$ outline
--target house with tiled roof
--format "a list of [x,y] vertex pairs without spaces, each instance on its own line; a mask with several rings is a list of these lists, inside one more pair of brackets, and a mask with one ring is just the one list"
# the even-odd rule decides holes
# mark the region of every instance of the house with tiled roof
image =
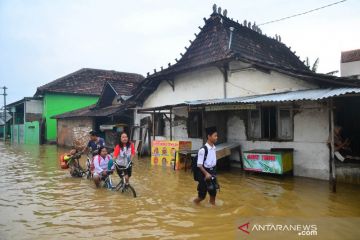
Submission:
[[[153,140],[169,139],[191,141],[193,150],[200,149],[206,138],[205,127],[217,126],[219,136],[218,143],[222,146],[240,145],[243,153],[254,151],[254,156],[261,160],[261,153],[266,154],[265,159],[273,159],[276,151],[291,152],[293,160],[288,159],[288,168],[294,175],[322,179],[334,178],[335,172],[334,147],[329,149],[329,140],[333,134],[333,124],[348,124],[347,132],[356,134],[350,136],[355,140],[352,147],[359,152],[355,153],[360,156],[360,131],[352,129],[356,124],[349,121],[360,121],[360,115],[348,117],[356,109],[355,98],[346,98],[345,96],[358,96],[360,92],[360,82],[356,79],[316,73],[310,70],[291,47],[286,45],[279,35],[272,37],[268,36],[255,24],[245,20],[240,22],[227,16],[227,11],[223,11],[215,5],[209,18],[204,18],[204,24],[181,56],[176,62],[149,73],[145,79],[134,91],[131,100],[136,103],[135,125],[140,125],[143,119],[151,117],[152,126],[150,130]],[[285,167],[279,163],[275,166],[273,161],[253,161],[245,158],[245,154],[239,155],[232,149],[226,157],[234,165],[240,166],[245,170],[254,171],[285,172]],[[337,113],[334,106],[348,106]],[[164,126],[163,131],[159,131],[157,126]],[[151,140],[146,143],[151,146]]]
[[34,97],[41,97],[43,101],[43,118],[42,125],[45,130],[44,136],[45,140],[49,142],[56,141],[57,137],[57,120],[52,117],[60,114],[90,106],[97,103],[106,83],[110,83],[114,86],[122,86],[121,90],[125,93],[129,92],[134,88],[145,78],[139,74],[97,69],[84,68],[55,80],[42,86],[38,87]]
[[86,146],[88,138],[88,133],[92,130],[97,131],[105,140],[106,144],[110,146],[114,144],[116,140],[116,134],[125,130],[129,130],[133,122],[133,111],[130,107],[136,107],[129,102],[126,102],[131,96],[132,91],[137,84],[125,81],[110,80],[105,83],[100,96],[96,103],[84,108],[82,108],[54,116],[52,118],[57,120],[57,144],[61,146],[73,146],[80,148]]

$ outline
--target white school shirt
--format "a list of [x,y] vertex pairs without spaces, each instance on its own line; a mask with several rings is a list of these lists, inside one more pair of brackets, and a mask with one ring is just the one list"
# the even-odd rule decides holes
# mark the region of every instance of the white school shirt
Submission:
[[208,149],[208,152],[207,157],[205,161],[205,164],[204,161],[205,149],[203,148],[200,149],[198,153],[198,157],[197,162],[198,165],[203,165],[203,162],[205,168],[211,168],[216,166],[216,148],[214,144],[214,146],[210,146],[207,142],[205,145]]
[[[96,155],[93,160],[94,162],[94,171],[98,174],[100,175],[102,172],[108,170],[108,164],[111,158],[110,155],[108,155],[104,158],[99,155]],[[114,164],[111,168],[112,171],[114,168]],[[100,165],[98,159],[100,156]]]

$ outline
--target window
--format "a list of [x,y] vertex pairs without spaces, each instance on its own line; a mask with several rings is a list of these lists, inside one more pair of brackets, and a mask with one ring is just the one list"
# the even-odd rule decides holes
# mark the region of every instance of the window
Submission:
[[187,123],[188,137],[191,138],[202,138],[202,116],[201,112],[189,112]]
[[280,108],[279,110],[278,108],[278,138],[281,139],[289,140],[293,139],[293,113],[291,109],[284,109]]
[[155,129],[155,135],[158,136],[163,136],[164,134],[165,123],[164,118],[162,113],[157,113],[154,115]]
[[248,135],[249,139],[277,140],[289,140],[293,139],[293,113],[290,107],[264,107],[254,110],[249,110],[248,115]]

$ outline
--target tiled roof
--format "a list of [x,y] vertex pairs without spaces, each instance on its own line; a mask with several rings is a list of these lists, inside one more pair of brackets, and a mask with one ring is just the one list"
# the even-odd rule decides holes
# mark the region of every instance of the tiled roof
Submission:
[[200,32],[185,53],[177,63],[162,70],[149,75],[133,92],[133,100],[140,102],[155,90],[162,80],[171,80],[175,75],[194,70],[201,67],[208,66],[217,66],[222,67],[228,62],[235,60],[246,62],[262,69],[266,69],[276,71],[284,74],[293,77],[316,83],[320,86],[324,87],[353,86],[360,86],[360,82],[349,78],[341,78],[329,75],[316,73],[310,70],[289,47],[282,43],[280,37],[271,38],[263,34],[258,27],[245,22],[241,24],[217,12],[212,14],[209,19],[204,19],[205,23]]
[[122,94],[129,94],[144,78],[141,74],[129,73],[106,70],[84,68],[75,72],[55,80],[38,88],[35,96],[41,95],[45,93],[45,92],[62,93],[78,94],[99,96],[100,95],[105,82],[107,81],[111,82],[113,86],[120,86],[116,89]]
[[87,107],[75,110],[61,114],[54,116],[51,118],[58,119],[66,118],[79,117],[105,117],[113,115],[115,115],[125,109],[126,109],[126,105],[113,105],[106,107],[100,108],[96,108],[96,105],[92,105]]
[[[310,71],[308,67],[283,43],[267,36],[244,25],[234,21],[218,13],[213,13],[202,28],[200,32],[185,53],[177,63],[162,71],[155,73],[149,76],[153,77],[196,67],[203,65],[237,57],[245,59],[252,60],[273,66],[277,66],[290,69],[305,71]],[[231,45],[229,49],[230,34],[231,32],[230,28],[233,28]]]
[[355,49],[357,50],[346,51],[341,53],[341,63],[352,62],[356,61],[360,61],[360,49]]

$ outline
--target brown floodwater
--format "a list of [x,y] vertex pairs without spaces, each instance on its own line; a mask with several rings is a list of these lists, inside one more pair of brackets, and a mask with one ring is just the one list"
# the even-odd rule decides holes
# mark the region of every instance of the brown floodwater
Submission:
[[[196,185],[189,171],[177,171],[151,166],[148,158],[136,159],[131,182],[138,194],[138,198],[130,198],[119,193],[103,189],[96,189],[90,180],[71,178],[68,171],[60,169],[58,157],[66,150],[55,146],[10,146],[0,142],[0,239],[74,239],[79,238],[100,239],[234,239],[239,238],[238,224],[245,218],[274,216],[287,218],[302,217],[311,219],[321,217],[360,217],[360,188],[356,185],[339,184],[337,194],[329,192],[329,182],[295,177],[285,177],[281,178],[270,176],[245,174],[236,170],[219,172],[218,178],[221,188],[217,198],[217,206],[211,207],[206,201],[197,207],[191,202],[196,195]],[[347,232],[348,239],[357,239],[356,232]],[[340,232],[334,232],[334,239],[344,239]],[[351,224],[350,220],[344,220],[343,225]],[[272,239],[270,234],[267,239]]]

